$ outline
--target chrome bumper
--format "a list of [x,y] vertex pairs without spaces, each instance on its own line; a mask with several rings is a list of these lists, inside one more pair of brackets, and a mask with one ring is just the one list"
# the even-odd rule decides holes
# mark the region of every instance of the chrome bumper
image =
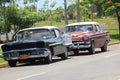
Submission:
[[[8,51],[3,53],[3,58],[8,61],[9,60],[20,60],[29,59],[38,58],[47,57],[48,55],[49,53],[50,55],[50,51],[46,48],[34,48],[30,49],[18,50],[16,50]],[[23,58],[22,59],[21,54],[22,56],[27,55],[27,56]]]
[[90,42],[74,42],[70,48],[71,49],[83,49],[90,48],[91,44],[90,46]]

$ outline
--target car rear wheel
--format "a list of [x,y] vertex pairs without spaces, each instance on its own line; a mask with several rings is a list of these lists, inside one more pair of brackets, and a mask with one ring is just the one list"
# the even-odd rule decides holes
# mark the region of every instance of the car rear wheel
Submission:
[[95,53],[95,49],[94,42],[91,42],[91,46],[88,51],[89,51],[89,54],[94,54]]
[[16,65],[16,61],[8,61],[9,66],[11,67],[15,67]]
[[79,50],[75,49],[74,51],[73,49],[74,55],[78,55],[79,54]]
[[106,40],[104,44],[101,48],[101,51],[104,52],[108,51],[107,50],[107,46],[108,42]]
[[67,51],[62,54],[61,55],[61,59],[64,60],[68,58],[68,52]]
[[46,58],[45,57],[45,62],[46,64],[50,64],[52,61],[52,54],[50,52]]

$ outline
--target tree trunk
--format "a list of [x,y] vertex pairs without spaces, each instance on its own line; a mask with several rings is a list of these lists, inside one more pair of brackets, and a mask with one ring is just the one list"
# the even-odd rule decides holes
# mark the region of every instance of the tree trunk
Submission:
[[12,41],[16,40],[15,39],[15,37],[17,33],[19,30],[18,26],[17,29],[14,24],[14,34],[12,36]]
[[120,16],[118,10],[116,8],[115,12],[116,10],[117,19],[118,17],[119,29],[119,41],[120,39]]

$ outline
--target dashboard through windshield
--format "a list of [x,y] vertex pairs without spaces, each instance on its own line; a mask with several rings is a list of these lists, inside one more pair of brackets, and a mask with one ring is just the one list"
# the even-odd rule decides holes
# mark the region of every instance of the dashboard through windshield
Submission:
[[33,40],[46,39],[52,37],[50,34],[50,31],[46,29],[34,29],[32,30],[28,30],[22,31],[17,34],[17,40]]

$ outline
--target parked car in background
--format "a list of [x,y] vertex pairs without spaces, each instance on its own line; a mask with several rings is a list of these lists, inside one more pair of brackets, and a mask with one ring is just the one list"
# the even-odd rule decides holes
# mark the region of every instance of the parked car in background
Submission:
[[65,31],[66,34],[71,34],[72,36],[72,45],[70,49],[73,50],[74,54],[78,54],[79,52],[79,50],[88,50],[90,54],[94,54],[95,52],[95,48],[101,48],[101,51],[107,51],[107,45],[110,40],[109,32],[105,30],[104,31],[102,25],[101,27],[99,23],[95,22],[81,22],[79,23],[75,23],[67,25]]
[[19,62],[19,63],[22,62],[27,62],[25,61],[31,62],[35,62],[37,60],[44,59],[45,63],[51,63],[52,61],[52,56],[57,56],[62,58],[63,59],[67,59],[68,54],[68,50],[67,50],[72,43],[71,37],[68,35],[62,35],[60,31],[57,27],[51,26],[45,26],[43,27],[36,27],[24,29],[19,31],[16,36],[16,40],[14,42],[10,42],[3,45],[2,46],[3,53],[2,54],[3,58],[8,61],[8,64],[12,67],[16,66],[16,63]]

